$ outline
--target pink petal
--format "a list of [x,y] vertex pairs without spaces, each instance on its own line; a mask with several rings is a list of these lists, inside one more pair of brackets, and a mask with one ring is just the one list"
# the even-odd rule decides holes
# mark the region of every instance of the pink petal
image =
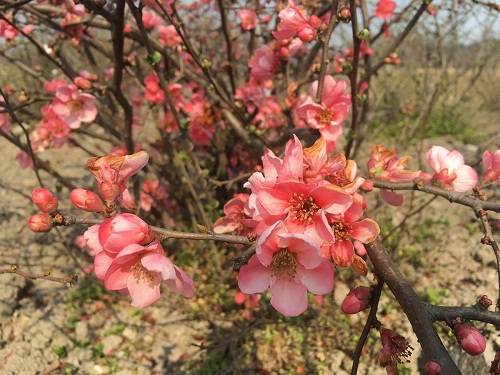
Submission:
[[277,311],[286,316],[297,316],[301,314],[306,310],[308,305],[307,294],[307,290],[305,286],[301,284],[297,277],[296,277],[290,281],[283,279],[277,280],[271,287],[271,291],[272,297],[270,303]]
[[127,288],[127,280],[131,273],[131,269],[130,269],[133,264],[126,265],[116,264],[118,263],[113,263],[108,270],[104,278],[104,285],[107,290],[118,290],[122,289]]
[[160,285],[161,277],[159,274],[151,281],[146,278],[141,278],[135,279],[131,273],[127,280],[127,288],[129,291],[132,298],[132,306],[141,308],[149,306],[160,298]]
[[354,248],[352,244],[349,240],[344,239],[340,239],[332,244],[330,248],[331,255],[334,262],[338,265],[342,267],[347,267],[351,265],[353,259],[354,253]]
[[256,255],[255,255],[249,260],[248,264],[242,266],[238,274],[238,285],[241,291],[246,294],[262,293],[270,286],[271,280],[271,269],[262,265]]
[[260,262],[265,266],[270,265],[274,254],[279,248],[278,243],[280,239],[280,234],[285,233],[284,224],[282,221],[278,221],[264,231],[259,238],[258,243],[256,249],[256,254]]
[[126,155],[123,163],[120,169],[119,174],[119,181],[122,182],[126,180],[143,168],[147,164],[149,159],[149,155],[144,151],[140,151],[131,155]]
[[353,202],[352,199],[343,189],[331,184],[327,184],[316,188],[311,191],[310,195],[314,197],[314,201],[322,208],[327,212],[333,214],[337,214],[345,212]]
[[297,254],[298,261],[304,268],[309,269],[317,267],[321,263],[322,259],[320,254],[320,250],[318,245],[312,238],[308,236],[303,234],[293,233],[281,237],[278,246],[281,248],[289,248],[289,250]]
[[370,219],[364,219],[363,221],[357,222],[351,224],[353,231],[351,237],[364,243],[369,243],[373,241],[380,232],[379,226],[374,220]]
[[97,278],[101,280],[104,280],[106,274],[111,265],[114,260],[114,257],[109,255],[109,254],[104,251],[100,251],[96,256],[94,260],[94,271]]
[[174,279],[164,280],[163,283],[169,287],[172,292],[182,295],[187,298],[190,298],[194,296],[195,292],[194,284],[192,279],[180,268],[174,265],[176,276]]
[[168,258],[161,254],[155,253],[148,253],[141,258],[141,262],[144,267],[150,271],[161,273],[163,280],[172,279],[176,277],[173,263]]
[[401,206],[403,202],[403,196],[400,194],[396,193],[393,191],[385,189],[381,189],[380,191],[380,195],[383,200],[387,203],[394,206]]
[[462,167],[455,170],[455,173],[457,177],[453,184],[453,189],[458,192],[464,192],[470,190],[476,186],[478,181],[478,176],[476,171],[471,167],[467,165],[463,165]]
[[297,274],[299,275],[302,282],[311,293],[318,295],[322,295],[330,292],[333,290],[334,282],[334,271],[333,266],[330,261],[322,258],[321,264],[317,267],[313,269],[306,269],[299,266],[297,269]]
[[444,168],[442,161],[444,158],[449,152],[446,148],[439,146],[433,146],[426,154],[426,159],[427,161],[435,172],[439,172],[440,170]]

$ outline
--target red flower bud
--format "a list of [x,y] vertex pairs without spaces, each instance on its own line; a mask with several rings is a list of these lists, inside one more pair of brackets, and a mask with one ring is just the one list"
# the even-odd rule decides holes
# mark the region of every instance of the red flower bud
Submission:
[[315,29],[317,29],[322,26],[323,23],[322,22],[316,15],[313,15],[309,18],[308,23]]
[[99,196],[91,191],[83,189],[74,189],[70,194],[70,198],[73,204],[79,209],[91,212],[100,212],[104,211],[105,207],[102,201]]
[[302,23],[304,24],[299,25],[297,29],[297,35],[301,41],[306,42],[310,42],[316,38],[316,32],[314,28],[310,25],[306,23]]
[[441,367],[436,361],[432,360],[433,361],[426,362],[425,366],[424,375],[441,375]]
[[473,356],[483,353],[486,347],[486,340],[478,330],[474,327],[468,324],[460,323],[454,325],[453,329],[456,337],[463,350],[469,354]]
[[366,309],[369,305],[369,300],[371,296],[370,293],[371,292],[370,288],[364,287],[359,287],[350,291],[344,300],[341,306],[342,311],[347,314],[354,314]]
[[43,214],[38,214],[34,215],[29,218],[28,225],[30,229],[31,230],[35,232],[46,232],[50,231],[53,226],[52,218],[47,214],[45,213],[41,213]]
[[361,190],[366,191],[364,192],[369,192],[373,190],[374,182],[370,180],[365,180],[361,186]]
[[47,188],[40,188],[33,191],[32,196],[32,200],[42,212],[47,213],[52,213],[56,211],[58,207],[58,201]]

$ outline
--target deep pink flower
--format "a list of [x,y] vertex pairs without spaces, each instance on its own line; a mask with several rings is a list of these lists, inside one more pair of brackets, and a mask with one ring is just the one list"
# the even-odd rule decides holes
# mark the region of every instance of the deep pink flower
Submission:
[[488,150],[484,152],[482,157],[483,165],[485,170],[483,178],[484,183],[490,181],[495,182],[500,186],[500,150],[495,151],[493,154]]
[[237,16],[240,20],[242,29],[248,31],[256,28],[258,21],[257,15],[254,10],[245,9],[244,10],[238,11],[236,14]]
[[58,207],[58,202],[57,198],[53,196],[49,189],[44,188],[35,189],[32,193],[32,200],[43,213],[52,213],[56,211]]
[[388,375],[398,375],[397,365],[403,361],[405,361],[411,356],[413,349],[404,337],[389,329],[381,328],[380,334],[383,347],[380,352],[379,361],[380,365],[385,368]]
[[[11,41],[15,39],[18,34],[18,32],[15,27],[11,25],[6,21],[2,19],[1,21],[0,19],[0,37],[1,37],[9,41],[10,40]],[[8,18],[12,18],[9,14]]]
[[271,305],[284,316],[296,316],[301,314],[308,308],[307,291],[320,295],[328,293],[333,289],[334,279],[334,272],[331,263],[322,258],[318,246],[314,240],[307,235],[287,232],[284,223],[280,221],[268,228],[260,237],[256,249],[256,253],[247,264],[242,266],[238,275],[238,285],[245,294],[261,293],[269,288],[272,296]]
[[[279,14],[280,21],[279,26],[279,31],[273,31],[272,33],[275,38],[279,40],[289,39],[297,35],[303,42],[310,42],[316,38],[316,30],[309,22],[307,18],[302,14],[298,8],[292,7],[294,8],[284,8]],[[315,17],[312,22],[315,26],[318,23]]]
[[56,90],[56,96],[50,105],[50,108],[72,129],[80,128],[81,122],[91,122],[97,117],[97,109],[95,105],[95,97],[89,94],[82,94],[78,92],[78,87],[72,83],[66,86],[59,86]]
[[[297,115],[307,123],[311,128],[319,130],[322,136],[327,143],[327,151],[329,152],[333,150],[336,141],[342,133],[342,129],[341,124],[346,120],[351,103],[351,99],[350,94],[345,94],[346,86],[345,81],[336,82],[332,76],[328,75],[325,77],[323,90],[320,104],[312,102],[303,104],[297,108]],[[318,88],[318,80],[311,85],[310,94],[311,98],[315,98]]]
[[120,198],[124,207],[132,211],[136,209],[135,205],[126,187],[128,179],[142,169],[147,163],[149,159],[149,155],[144,151],[140,151],[131,155],[119,156],[108,155],[97,158],[90,158],[87,162],[86,167],[93,173],[97,180],[100,193],[106,202],[111,203]]
[[355,314],[359,312],[364,310],[369,307],[369,302],[371,295],[371,289],[366,287],[359,287],[350,291],[342,303],[341,308],[342,311],[347,314]]
[[459,192],[465,192],[475,187],[478,181],[478,176],[475,170],[471,167],[464,164],[463,156],[457,150],[449,151],[445,148],[440,146],[434,146],[426,153],[426,159],[427,161],[435,172],[433,176],[424,173],[420,174],[423,179],[428,180],[437,185],[445,189],[452,190]]
[[387,19],[392,17],[395,9],[397,6],[395,2],[391,0],[379,0],[379,2],[375,10],[375,16],[382,19]]
[[453,325],[453,330],[456,337],[463,350],[472,356],[475,356],[481,354],[485,351],[486,345],[486,341],[484,337],[476,328],[471,325],[463,323],[459,323]]
[[91,191],[83,189],[78,188],[72,190],[70,194],[70,199],[75,206],[80,209],[90,212],[101,212],[105,211],[105,207],[102,201],[99,196]]
[[147,212],[151,211],[152,206],[156,205],[156,202],[163,201],[166,197],[166,191],[164,186],[159,186],[160,180],[148,180],[143,182],[143,185],[140,194],[140,204],[142,209]]
[[182,43],[182,39],[178,34],[174,26],[172,25],[164,26],[166,25],[162,25],[158,27],[158,30],[160,42],[166,46],[174,48]]
[[145,247],[135,243],[131,244],[122,249],[111,263],[104,277],[104,284],[107,290],[114,290],[127,291],[132,296],[132,301],[131,305],[135,307],[144,307],[148,306],[160,298],[160,283],[167,285],[174,292],[190,298],[194,295],[194,285],[192,280],[183,270],[176,266],[167,258],[161,245],[157,240]]
[[42,214],[37,214],[30,217],[28,221],[28,225],[30,230],[36,232],[45,232],[50,231],[53,226],[52,217],[45,213],[40,213]]
[[163,90],[159,86],[159,79],[154,71],[149,76],[145,78],[144,82],[146,89],[144,96],[149,101],[156,104],[162,104],[165,100],[165,94]]

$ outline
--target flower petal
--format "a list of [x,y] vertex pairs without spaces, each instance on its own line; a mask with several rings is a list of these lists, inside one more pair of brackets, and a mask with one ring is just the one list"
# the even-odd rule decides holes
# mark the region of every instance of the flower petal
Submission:
[[287,279],[278,279],[271,287],[271,291],[272,297],[270,303],[277,311],[286,316],[297,316],[303,313],[307,308],[308,304],[306,288],[296,277],[290,281]]

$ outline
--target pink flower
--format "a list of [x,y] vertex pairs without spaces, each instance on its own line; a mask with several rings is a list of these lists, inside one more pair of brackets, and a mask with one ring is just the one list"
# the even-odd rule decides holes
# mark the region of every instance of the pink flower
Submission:
[[366,287],[359,287],[350,291],[342,303],[341,308],[344,313],[349,314],[355,314],[359,312],[364,310],[369,307],[369,301],[371,297],[371,289]]
[[[10,40],[11,41],[15,39],[18,34],[18,32],[15,27],[11,25],[6,21],[2,19],[1,21],[0,19],[0,37],[1,37],[9,41]],[[10,15],[8,18],[12,18]]]
[[23,151],[20,151],[16,156],[16,158],[19,164],[22,169],[32,168],[34,167],[33,162],[33,160],[29,154]]
[[235,197],[228,201],[224,206],[224,212],[225,216],[216,220],[213,227],[213,231],[216,233],[230,233],[236,230],[238,235],[244,235],[248,234],[248,230],[243,222],[249,218],[245,211],[245,204],[248,202],[249,196],[248,194],[236,194]]
[[162,24],[163,21],[161,17],[158,16],[155,12],[144,10],[142,13],[142,21],[146,30],[151,30],[158,26]]
[[279,66],[279,62],[276,57],[272,46],[268,45],[261,45],[255,52],[254,57],[249,61],[248,65],[251,70],[251,76],[255,79],[260,80],[264,80],[273,79],[276,73]]
[[104,277],[104,284],[107,290],[118,290],[130,293],[132,301],[131,305],[135,307],[147,307],[160,298],[160,284],[162,283],[166,285],[174,292],[190,298],[194,295],[194,285],[192,280],[183,270],[176,266],[167,258],[161,245],[157,240],[145,247],[135,243],[128,245],[120,251],[110,265]]
[[181,44],[182,43],[182,39],[178,34],[174,26],[172,25],[164,26],[166,25],[162,25],[158,27],[158,31],[160,40],[160,42],[166,46],[171,47],[175,47]]
[[248,31],[256,28],[258,21],[257,14],[252,10],[245,9],[236,13],[237,16],[240,20],[242,29]]
[[355,252],[354,247],[350,239],[356,240],[362,243],[369,243],[375,240],[380,231],[378,224],[371,219],[364,219],[359,221],[363,215],[363,208],[358,202],[354,201],[352,205],[343,213],[335,215],[327,215],[328,222],[331,227],[334,234],[335,240],[332,244],[322,247],[322,253],[328,259],[331,257],[336,264],[342,267],[346,267],[351,265]]
[[[325,77],[321,100],[321,104],[313,103],[306,103],[297,108],[297,115],[307,123],[311,128],[319,130],[322,136],[327,143],[327,152],[332,151],[335,146],[335,142],[342,133],[342,129],[341,125],[346,119],[351,103],[350,93],[345,95],[346,83],[343,81],[336,82],[332,76],[328,75]],[[318,88],[318,80],[311,85],[310,94],[311,97],[315,99]]]
[[463,323],[459,323],[453,325],[453,330],[456,337],[463,350],[472,356],[475,356],[483,353],[486,347],[486,341],[483,335],[474,327],[468,324]]
[[247,264],[242,266],[238,275],[238,285],[245,294],[261,293],[269,288],[272,296],[271,304],[277,311],[286,316],[296,316],[301,314],[308,308],[307,291],[320,295],[328,293],[333,289],[334,279],[334,272],[331,263],[322,258],[318,246],[314,240],[306,235],[287,232],[284,223],[280,221],[268,228],[260,237],[256,249],[256,253]]
[[57,211],[58,205],[58,201],[47,188],[40,188],[36,189],[32,192],[32,200],[43,213],[52,213]]
[[[305,16],[296,8],[284,8],[279,14],[280,21],[279,26],[279,31],[273,31],[272,33],[275,38],[279,40],[289,39],[297,35],[303,42],[310,42],[316,38],[316,32],[314,27],[310,25]],[[315,24],[317,19],[312,19]]]
[[95,105],[95,97],[89,94],[80,94],[76,85],[72,84],[65,86],[59,86],[56,90],[56,96],[50,105],[50,108],[72,129],[76,129],[80,127],[81,122],[91,122],[97,117],[97,109]]
[[123,205],[128,209],[132,211],[136,209],[135,205],[126,187],[126,184],[129,178],[143,168],[148,163],[149,155],[144,151],[140,151],[131,155],[119,156],[108,155],[97,158],[90,158],[87,162],[86,167],[93,173],[97,180],[100,193],[106,202],[111,203],[120,198]]
[[5,114],[1,113],[3,114],[0,114],[0,131],[5,133],[9,132],[10,129],[12,124],[12,120],[10,115],[6,113]]
[[457,150],[449,151],[443,147],[439,146],[434,146],[426,153],[426,159],[427,161],[435,172],[433,176],[424,173],[420,175],[424,180],[429,180],[434,184],[449,190],[454,190],[458,192],[465,192],[475,187],[478,181],[478,177],[476,172],[472,167],[465,165],[463,157]]
[[488,149],[482,156],[483,165],[485,170],[483,178],[484,183],[490,181],[495,182],[500,186],[500,150],[497,150],[493,155]]
[[165,100],[165,94],[163,90],[159,86],[159,79],[154,71],[149,76],[145,78],[144,82],[146,89],[144,96],[149,101],[156,104],[162,104]]
[[42,214],[37,214],[30,217],[28,221],[28,225],[30,230],[34,232],[46,232],[50,231],[53,226],[53,222],[51,216],[45,213],[40,213]]
[[91,212],[101,212],[105,211],[105,207],[102,201],[99,196],[91,191],[83,189],[73,189],[70,195],[70,199],[75,206],[80,209]]
[[396,3],[391,0],[379,0],[379,2],[375,10],[375,16],[382,19],[387,19],[392,17],[395,9],[397,7]]
[[411,356],[413,348],[404,337],[389,329],[381,328],[380,334],[383,347],[380,352],[379,361],[380,365],[385,368],[388,375],[398,375],[397,364],[407,360]]

